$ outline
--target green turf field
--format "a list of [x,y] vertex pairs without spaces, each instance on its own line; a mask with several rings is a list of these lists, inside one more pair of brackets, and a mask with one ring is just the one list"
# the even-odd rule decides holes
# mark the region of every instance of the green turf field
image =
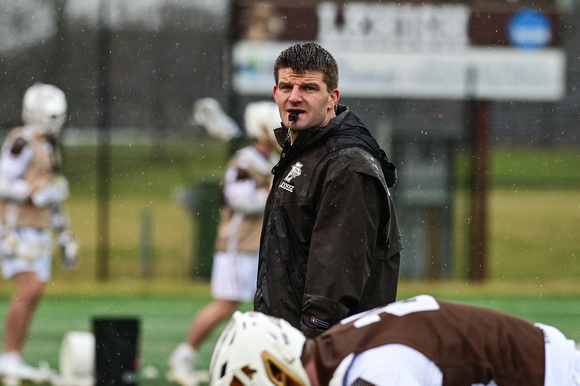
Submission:
[[[208,292],[196,286],[190,295],[131,295],[101,296],[49,295],[38,311],[31,333],[31,337],[24,357],[32,364],[42,360],[47,361],[53,369],[58,370],[59,363],[58,356],[62,338],[68,331],[92,331],[92,319],[99,318],[139,317],[140,322],[140,360],[141,368],[153,365],[160,374],[155,378],[141,378],[141,385],[164,385],[169,384],[165,379],[167,356],[182,339],[191,322],[192,315],[210,300]],[[448,288],[439,292],[438,297],[487,307],[510,313],[531,321],[538,321],[558,327],[569,337],[580,341],[580,295],[554,296],[520,295],[508,296],[487,291],[472,292],[462,295],[450,293]],[[202,348],[198,369],[207,369],[213,347],[223,326],[220,326],[205,343]],[[414,294],[413,284],[408,285],[402,284],[401,295],[405,297]],[[0,302],[0,309],[5,310],[6,300]],[[251,304],[244,304],[243,309],[250,310]]]
[[[142,380],[142,385],[163,385],[168,353],[183,339],[195,313],[210,300],[208,281],[195,275],[198,262],[200,225],[196,216],[174,197],[177,187],[218,181],[230,148],[216,140],[198,139],[164,144],[112,146],[111,170],[109,279],[100,281],[96,279],[99,211],[97,200],[96,147],[74,147],[65,149],[65,171],[71,183],[71,197],[67,204],[73,230],[79,236],[83,258],[80,266],[72,272],[62,271],[55,262],[53,280],[47,284],[46,296],[37,313],[24,357],[32,364],[44,359],[57,370],[60,343],[65,333],[72,330],[90,331],[92,318],[100,317],[138,316],[141,321],[141,366],[153,365],[160,371],[157,380]],[[458,154],[455,239],[456,258],[453,279],[449,281],[419,282],[401,281],[399,299],[422,293],[431,293],[441,298],[476,304],[512,313],[531,321],[539,321],[556,326],[570,337],[580,340],[580,273],[578,237],[580,226],[580,153],[575,149],[537,149],[495,149],[492,155],[490,172],[488,281],[477,284],[469,282],[465,272],[465,216],[466,200],[462,154]],[[0,318],[3,318],[12,287],[10,282],[0,281]],[[199,368],[207,368],[219,328],[203,348]],[[151,275],[144,272],[144,246],[151,246]],[[150,233],[143,233],[143,220],[147,216],[151,221]]]

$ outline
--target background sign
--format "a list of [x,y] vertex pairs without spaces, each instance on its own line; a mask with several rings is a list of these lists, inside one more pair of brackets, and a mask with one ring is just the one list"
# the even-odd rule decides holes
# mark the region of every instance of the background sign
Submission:
[[[469,97],[491,100],[532,101],[557,101],[565,94],[565,54],[562,49],[553,45],[551,23],[545,14],[528,10],[492,18],[489,13],[473,12],[466,6],[461,4],[423,5],[385,3],[348,3],[343,7],[331,2],[323,2],[314,7],[300,10],[294,9],[284,10],[269,6],[245,10],[246,14],[263,21],[247,31],[236,28],[240,35],[233,48],[234,91],[240,95],[271,94],[274,83],[272,71],[274,61],[281,51],[293,43],[291,34],[281,23],[272,23],[288,10],[286,19],[311,20],[309,29],[300,31],[299,41],[316,40],[333,54],[340,68],[340,88],[343,96],[370,97],[462,99]],[[482,34],[482,30],[491,31],[493,36]],[[507,46],[508,40],[517,48]],[[543,48],[532,50],[519,48]],[[494,45],[488,45],[493,38]]]
[[[341,93],[350,97],[424,97],[448,99],[459,99],[467,97],[501,100],[558,100],[564,95],[564,84],[565,54],[559,49],[548,49],[540,51],[517,50],[499,47],[486,49],[474,47],[455,52],[415,53],[350,52],[327,46],[337,60],[340,70],[340,85]],[[275,58],[292,43],[287,42],[273,43],[239,42],[233,51],[234,73],[234,90],[241,95],[264,94],[271,93],[274,85],[272,70]]]
[[544,14],[538,11],[532,10],[524,10],[515,14],[510,21],[508,27],[508,38],[510,43],[517,48],[531,49],[542,48],[546,47],[550,43],[553,34],[550,22]]

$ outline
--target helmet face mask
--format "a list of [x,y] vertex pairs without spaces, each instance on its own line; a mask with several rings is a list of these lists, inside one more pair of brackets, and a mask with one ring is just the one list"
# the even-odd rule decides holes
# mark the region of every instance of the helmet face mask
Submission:
[[23,100],[22,117],[25,124],[33,128],[37,134],[57,137],[66,120],[67,102],[63,91],[54,85],[37,83],[26,90]]
[[301,379],[294,373],[290,370],[285,367],[281,362],[270,353],[265,350],[262,354],[262,358],[269,378],[272,383],[277,386],[306,386],[305,382]]
[[213,353],[210,365],[210,384],[218,386],[245,385],[306,386],[310,386],[309,379],[303,367],[300,359],[303,346],[306,340],[303,334],[285,321],[256,312],[250,312],[242,313],[237,311],[219,339]]

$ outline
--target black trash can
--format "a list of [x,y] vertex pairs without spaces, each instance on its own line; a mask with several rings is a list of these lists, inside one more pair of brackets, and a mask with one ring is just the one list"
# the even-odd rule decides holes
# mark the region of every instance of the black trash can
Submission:
[[95,371],[96,385],[138,385],[139,353],[138,347],[140,324],[139,319],[135,318],[93,318],[93,330],[95,338]]

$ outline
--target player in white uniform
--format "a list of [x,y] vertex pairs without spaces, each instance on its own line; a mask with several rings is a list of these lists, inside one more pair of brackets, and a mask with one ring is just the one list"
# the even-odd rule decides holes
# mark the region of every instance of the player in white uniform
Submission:
[[168,380],[187,386],[197,385],[198,380],[194,372],[195,362],[199,346],[218,323],[230,317],[238,308],[241,301],[252,301],[256,288],[259,242],[265,204],[271,184],[272,178],[271,170],[278,158],[277,145],[273,138],[273,130],[281,124],[276,104],[272,102],[256,102],[248,104],[245,110],[244,119],[246,132],[252,143],[238,151],[229,162],[224,175],[222,185],[223,204],[220,213],[220,219],[212,268],[211,289],[214,300],[197,314],[185,341],[174,350],[169,359]]
[[210,363],[210,384],[216,386],[246,385],[309,386],[329,385],[336,386],[392,385],[397,386],[491,386],[495,385],[526,386],[580,386],[580,354],[573,341],[568,339],[556,328],[541,324],[532,324],[519,318],[485,308],[437,300],[427,294],[415,297],[349,317],[314,339],[306,340],[302,333],[283,320],[255,312],[236,312],[218,340]]
[[51,264],[53,249],[53,232],[57,233],[57,244],[64,249],[63,262],[66,268],[72,267],[76,260],[77,245],[67,227],[67,220],[62,210],[62,203],[69,195],[67,179],[60,174],[61,158],[56,141],[66,117],[67,102],[63,91],[53,85],[36,83],[27,90],[24,96],[22,115],[24,126],[13,129],[8,135],[2,147],[0,159],[0,254],[2,258],[2,274],[5,279],[12,279],[16,285],[15,293],[7,311],[4,328],[4,345],[0,360],[0,375],[6,383],[10,378],[37,380],[43,376],[38,369],[27,365],[22,358],[22,353],[34,313],[44,291],[44,286],[51,276]]

